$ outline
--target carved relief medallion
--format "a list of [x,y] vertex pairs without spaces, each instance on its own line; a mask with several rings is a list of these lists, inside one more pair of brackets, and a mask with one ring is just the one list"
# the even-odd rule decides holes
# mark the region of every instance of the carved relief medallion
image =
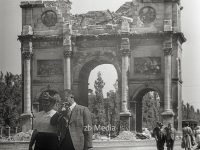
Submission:
[[142,8],[141,8],[139,12],[139,16],[141,21],[145,24],[146,24],[150,23],[154,21],[156,17],[156,13],[155,9],[149,6],[147,6]]
[[43,24],[48,27],[55,26],[55,25],[57,22],[57,16],[55,12],[51,10],[48,10],[46,11],[42,14],[41,19]]

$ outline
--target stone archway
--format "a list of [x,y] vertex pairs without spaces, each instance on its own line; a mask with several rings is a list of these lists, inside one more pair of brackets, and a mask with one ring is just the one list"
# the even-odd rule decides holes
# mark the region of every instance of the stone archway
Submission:
[[[91,58],[87,61],[84,62],[81,67],[78,67],[78,69],[74,71],[74,76],[73,74],[74,80],[73,84],[74,83],[72,87],[74,91],[76,91],[75,95],[77,99],[77,102],[82,105],[87,106],[88,106],[88,81],[90,73],[93,69],[99,65],[106,64],[112,64],[115,68],[117,72],[119,80],[121,76],[121,70],[119,65],[118,62],[114,62],[110,61],[108,57],[104,56],[103,58],[103,56],[96,59],[95,57]],[[119,87],[120,89],[120,85],[119,83]],[[76,81],[78,82],[75,82]]]
[[[163,95],[160,89],[156,87],[151,86],[145,87],[147,86],[140,86],[142,87],[138,88],[132,97],[131,101],[130,102],[130,109],[133,114],[131,121],[131,130],[137,131],[138,132],[142,132],[143,122],[143,97],[149,92],[154,91],[152,92],[157,92],[160,98],[160,112],[163,112],[164,110],[164,106]],[[162,119],[161,117],[160,119]]]
[[[181,69],[177,62],[177,57],[182,62],[182,43],[186,40],[180,28],[180,17],[177,17],[180,12],[180,8],[178,1],[170,1],[166,4],[164,0],[157,3],[144,1],[134,1],[135,4],[127,3],[123,5],[113,14],[108,11],[91,11],[85,14],[73,15],[70,13],[71,3],[60,0],[52,2],[44,1],[22,2],[20,6],[23,12],[22,20],[22,34],[18,37],[21,43],[21,47],[23,82],[23,116],[27,116],[27,124],[30,124],[32,101],[39,88],[46,86],[48,84],[54,85],[59,92],[65,89],[70,89],[74,90],[76,98],[80,99],[80,104],[87,105],[87,101],[86,97],[87,91],[89,73],[91,69],[100,64],[113,64],[117,70],[119,81],[119,90],[121,98],[121,110],[120,117],[129,124],[130,113],[128,109],[130,94],[136,95],[138,87],[149,83],[149,85],[159,85],[159,88],[162,93],[162,98],[164,105],[164,110],[162,114],[164,122],[174,122],[174,115],[177,119],[178,123],[178,131],[181,132],[181,116],[182,86]],[[152,7],[159,19],[153,20],[148,24],[145,20],[141,20],[139,11],[146,7]],[[42,15],[49,10],[53,11],[57,17],[57,23],[53,26],[44,23],[40,20]],[[137,99],[137,96],[132,97]],[[133,117],[136,114],[132,113]]]

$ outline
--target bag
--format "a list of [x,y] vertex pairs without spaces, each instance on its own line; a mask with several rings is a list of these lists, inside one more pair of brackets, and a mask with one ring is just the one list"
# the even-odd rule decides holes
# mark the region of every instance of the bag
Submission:
[[195,141],[193,136],[191,134],[191,143],[193,147],[195,145]]
[[193,141],[191,143],[193,147],[195,145],[195,141]]
[[185,148],[185,143],[183,137],[181,143],[181,148]]

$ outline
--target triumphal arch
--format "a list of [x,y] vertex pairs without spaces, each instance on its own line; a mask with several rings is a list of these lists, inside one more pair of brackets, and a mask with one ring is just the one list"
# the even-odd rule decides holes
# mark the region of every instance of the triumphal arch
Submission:
[[124,3],[115,13],[108,10],[100,11],[90,11],[84,14],[71,14],[70,10],[73,5],[69,0],[52,0],[40,1],[27,1],[21,2],[22,14],[22,31],[19,37],[21,44],[22,67],[23,81],[23,116],[26,129],[30,128],[29,123],[29,119],[31,112],[37,110],[38,106],[37,100],[40,94],[44,91],[50,89],[54,90],[61,94],[64,89],[74,89],[77,103],[88,106],[88,81],[89,75],[92,69],[101,64],[112,64],[116,69],[118,76],[121,101],[121,110],[120,117],[130,130],[135,130],[140,131],[142,126],[142,96],[149,91],[156,91],[160,97],[162,115],[161,119],[163,123],[172,122],[179,131],[181,131],[182,114],[181,109],[182,80],[181,76],[182,48],[182,43],[186,41],[181,30],[180,12],[182,8],[180,4],[180,0],[134,0]]

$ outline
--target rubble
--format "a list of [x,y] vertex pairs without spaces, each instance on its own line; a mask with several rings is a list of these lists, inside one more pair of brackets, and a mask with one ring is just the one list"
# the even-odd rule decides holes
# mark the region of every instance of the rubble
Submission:
[[113,139],[114,140],[130,140],[137,141],[136,134],[132,132],[128,131],[122,131],[118,136]]
[[144,26],[143,22],[140,19],[138,13],[138,9],[139,5],[137,1],[131,2],[127,2],[120,7],[116,12],[112,12],[108,10],[98,11],[90,11],[84,14],[78,14],[72,15],[72,13],[70,17],[72,28],[72,34],[75,35],[90,35],[109,34],[130,33],[137,33],[139,29],[139,28]]
[[132,141],[145,140],[152,139],[150,131],[147,130],[149,129],[144,128],[143,132],[141,133],[134,132],[128,131],[122,131],[118,136],[113,139],[115,140],[134,140]]
[[18,133],[13,136],[12,137],[13,140],[16,141],[30,141],[31,135],[32,135],[32,131],[31,130],[25,133],[23,132]]
[[136,136],[137,139],[148,139],[151,138],[146,135],[142,133],[137,133]]
[[23,133],[25,132],[20,132],[12,136],[8,137],[0,137],[0,142],[4,142],[17,141],[30,141],[32,133],[32,130],[27,131],[29,132]]

